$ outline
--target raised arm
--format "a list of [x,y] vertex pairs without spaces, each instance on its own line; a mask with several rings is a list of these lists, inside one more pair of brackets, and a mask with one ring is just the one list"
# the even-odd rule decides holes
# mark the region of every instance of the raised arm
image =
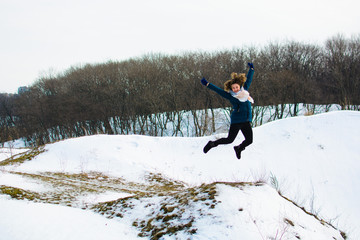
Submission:
[[221,96],[225,98],[230,100],[231,99],[233,98],[230,93],[227,92],[213,84],[208,82],[205,78],[202,78],[201,81],[202,84],[212,90],[219,94]]
[[254,73],[254,68],[253,63],[248,63],[248,65],[250,68],[247,75],[247,79],[244,85],[244,89],[247,90],[248,90],[252,81]]
[[[204,78],[202,78],[201,81],[202,84],[212,90],[219,94],[221,96],[227,99],[232,100],[233,100],[233,96],[229,93],[218,87],[210,83]],[[254,68],[253,63],[248,63],[248,65],[250,68],[247,75],[247,79],[244,85],[244,89],[247,90],[248,90],[252,81],[253,76],[254,72]]]

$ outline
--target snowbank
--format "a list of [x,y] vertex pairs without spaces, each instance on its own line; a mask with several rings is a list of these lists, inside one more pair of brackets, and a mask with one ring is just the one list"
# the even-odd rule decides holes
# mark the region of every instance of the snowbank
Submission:
[[1,239],[8,240],[37,240],[41,239],[64,240],[76,240],[83,239],[92,240],[104,239],[108,240],[129,239],[137,239],[137,233],[129,224],[107,219],[99,215],[89,211],[56,205],[35,203],[24,201],[15,201],[0,197],[0,227]]
[[[348,234],[350,239],[360,239],[360,228],[357,223],[360,218],[360,193],[354,188],[360,184],[360,150],[359,146],[360,138],[360,112],[338,111],[319,115],[296,117],[272,122],[254,129],[254,142],[243,152],[241,161],[236,159],[232,145],[240,143],[243,138],[240,133],[234,144],[214,148],[207,154],[203,154],[202,149],[208,140],[214,139],[224,136],[223,134],[200,138],[150,137],[133,135],[127,136],[111,136],[101,135],[71,139],[47,145],[44,152],[32,160],[19,165],[3,166],[5,172],[13,171],[26,173],[49,172],[78,173],[99,172],[108,176],[120,178],[126,181],[145,184],[147,174],[152,173],[161,174],[170,179],[183,182],[188,186],[198,186],[204,183],[211,183],[217,181],[231,182],[250,181],[266,181],[278,188],[284,195],[310,210],[317,213],[320,217],[330,221]],[[19,186],[19,179],[10,180],[0,173],[0,185]],[[7,204],[17,204],[12,201]],[[4,211],[1,203],[0,210]],[[35,186],[26,186],[30,188]]]

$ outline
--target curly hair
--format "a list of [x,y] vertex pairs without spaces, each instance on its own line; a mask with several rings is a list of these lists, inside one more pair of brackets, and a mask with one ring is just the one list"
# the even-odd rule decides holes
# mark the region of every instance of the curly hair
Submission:
[[233,72],[232,74],[231,72],[231,79],[226,81],[224,84],[224,90],[228,92],[231,90],[231,85],[235,84],[239,84],[241,88],[243,86],[247,79],[245,73],[237,73]]

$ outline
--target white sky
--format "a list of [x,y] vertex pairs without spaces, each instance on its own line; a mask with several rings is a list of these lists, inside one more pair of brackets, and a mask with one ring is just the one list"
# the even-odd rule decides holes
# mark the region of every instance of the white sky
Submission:
[[33,84],[41,75],[61,72],[72,66],[81,64],[105,62],[109,60],[123,60],[153,52],[176,54],[186,51],[199,50],[212,51],[252,45],[265,45],[271,41],[293,40],[321,44],[327,39],[339,33],[349,37],[360,34],[360,0],[301,0],[296,1],[286,0],[184,0],[180,1],[164,0],[28,0],[0,0],[0,92],[15,93],[20,86]]

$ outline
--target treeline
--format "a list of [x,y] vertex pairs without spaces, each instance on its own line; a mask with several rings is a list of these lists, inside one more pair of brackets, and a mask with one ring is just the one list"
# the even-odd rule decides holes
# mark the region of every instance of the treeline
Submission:
[[[73,67],[59,74],[42,77],[22,94],[0,94],[0,139],[1,143],[18,138],[26,138],[30,145],[38,145],[61,139],[100,133],[113,134],[127,134],[132,133],[159,136],[168,135],[185,136],[189,135],[186,124],[193,124],[191,135],[200,136],[216,131],[216,126],[214,109],[223,108],[228,111],[228,103],[199,83],[202,77],[223,88],[223,82],[229,78],[231,72],[247,72],[247,62],[253,62],[255,66],[255,73],[250,92],[255,100],[256,111],[254,115],[260,114],[262,106],[275,105],[280,119],[286,105],[290,103],[296,116],[298,104],[302,103],[321,104],[340,104],[344,109],[352,106],[356,109],[360,102],[360,37],[345,38],[340,35],[328,39],[323,46],[298,42],[272,43],[260,48],[250,47],[214,52],[192,52],[176,55],[152,54],[120,62],[112,61],[101,64],[91,64]],[[166,130],[171,126],[171,134]]]

